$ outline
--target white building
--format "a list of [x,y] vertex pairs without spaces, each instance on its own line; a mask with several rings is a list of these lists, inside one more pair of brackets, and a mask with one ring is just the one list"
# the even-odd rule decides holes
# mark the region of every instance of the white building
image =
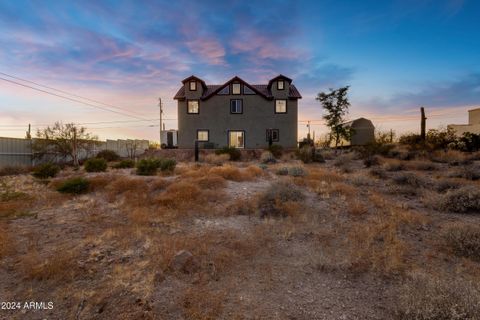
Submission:
[[455,130],[456,134],[460,136],[464,133],[468,132],[476,134],[480,134],[480,108],[478,108],[474,109],[468,110],[469,114],[469,119],[468,124],[458,125],[454,124],[448,125],[448,128],[451,129]]

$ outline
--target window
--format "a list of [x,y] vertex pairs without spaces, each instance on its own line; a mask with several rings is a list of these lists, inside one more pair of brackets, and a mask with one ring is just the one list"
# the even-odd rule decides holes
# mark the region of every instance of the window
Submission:
[[187,105],[188,103],[187,109],[187,113],[190,114],[198,114],[199,112],[199,101],[197,100],[188,100]]
[[229,88],[229,86],[227,86],[225,87],[218,92],[218,95],[228,95],[230,91]]
[[190,81],[189,86],[190,84],[190,91],[196,91],[197,89],[197,85],[196,81]]
[[233,83],[232,86],[232,94],[241,94],[241,84],[239,83]]
[[244,148],[244,131],[229,131],[229,147],[240,148]]
[[244,85],[244,89],[243,87],[244,93],[246,95],[252,95],[256,94],[253,90],[248,87]]
[[267,129],[266,132],[266,141],[269,142],[271,137],[272,142],[278,142],[279,140],[279,129]]
[[278,82],[277,80],[277,89],[280,90],[284,90],[284,82],[283,80],[279,80]]
[[287,101],[285,100],[275,100],[275,113],[287,113]]
[[207,130],[197,130],[197,140],[200,141],[209,141],[209,131]]
[[235,114],[242,114],[243,112],[243,101],[240,99],[232,99],[230,102],[230,113]]

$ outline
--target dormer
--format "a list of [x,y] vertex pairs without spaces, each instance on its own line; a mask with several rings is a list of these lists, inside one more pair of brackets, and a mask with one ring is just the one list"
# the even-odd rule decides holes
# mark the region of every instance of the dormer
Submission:
[[293,80],[281,74],[270,80],[268,84],[268,88],[274,98],[288,98],[289,94],[290,86],[292,81]]
[[185,94],[185,98],[188,99],[200,99],[207,87],[204,81],[196,76],[192,75],[182,81],[184,88]]

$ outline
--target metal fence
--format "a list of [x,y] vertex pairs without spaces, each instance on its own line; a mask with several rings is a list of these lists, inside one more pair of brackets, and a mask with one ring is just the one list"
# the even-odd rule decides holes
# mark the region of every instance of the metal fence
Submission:
[[[57,162],[65,159],[61,159],[55,154],[49,154],[41,159],[34,157],[33,147],[34,139],[12,138],[0,137],[0,167],[5,166],[33,166],[41,162],[50,161]],[[92,152],[88,154],[84,152],[79,154],[79,159],[84,159],[95,155],[102,150],[110,150],[114,151],[122,157],[132,157],[137,156],[145,152],[149,146],[149,140],[129,140],[114,140],[98,141],[94,146]]]

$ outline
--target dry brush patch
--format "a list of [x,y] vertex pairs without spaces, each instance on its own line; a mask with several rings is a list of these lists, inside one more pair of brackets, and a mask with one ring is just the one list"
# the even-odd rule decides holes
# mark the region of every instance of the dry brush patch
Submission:
[[460,223],[458,222],[447,225],[441,234],[442,240],[442,245],[450,250],[454,254],[461,257],[466,257],[480,262],[480,227],[474,224]]

